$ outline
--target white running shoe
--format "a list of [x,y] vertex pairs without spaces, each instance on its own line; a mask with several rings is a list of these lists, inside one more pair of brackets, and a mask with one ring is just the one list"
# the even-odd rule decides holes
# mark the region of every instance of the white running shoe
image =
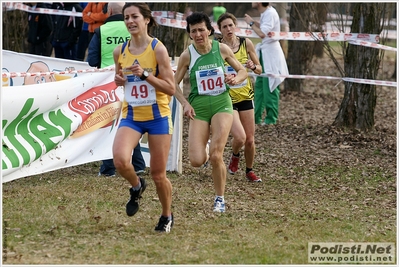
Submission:
[[219,197],[216,197],[214,203],[214,207],[213,211],[215,212],[219,212],[221,213],[225,212],[225,203],[223,199]]

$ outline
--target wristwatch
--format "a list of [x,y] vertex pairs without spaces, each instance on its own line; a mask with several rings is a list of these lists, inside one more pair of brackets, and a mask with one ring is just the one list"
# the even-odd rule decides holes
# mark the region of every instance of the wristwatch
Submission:
[[144,70],[142,75],[140,77],[141,80],[146,80],[148,78],[149,74],[146,70]]
[[254,25],[254,21],[251,21],[249,24],[250,28],[251,27]]

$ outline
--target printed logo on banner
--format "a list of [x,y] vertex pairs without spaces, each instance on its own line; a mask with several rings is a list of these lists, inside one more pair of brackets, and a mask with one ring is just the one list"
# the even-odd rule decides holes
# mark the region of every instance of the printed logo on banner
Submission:
[[115,83],[111,82],[100,86],[94,87],[72,100],[68,104],[69,108],[80,115],[82,119],[82,123],[70,137],[75,138],[88,134],[98,129],[116,125],[118,120],[122,103],[115,91],[117,87]]
[[[9,169],[25,165],[38,158],[57,146],[57,144],[68,137],[72,130],[72,120],[58,110],[37,114],[37,108],[34,108],[35,99],[29,97],[25,102],[18,114],[14,119],[9,121],[3,119],[3,145],[2,150],[4,158],[2,158],[2,170]],[[5,161],[9,162],[9,166]],[[6,138],[7,142],[4,141]]]

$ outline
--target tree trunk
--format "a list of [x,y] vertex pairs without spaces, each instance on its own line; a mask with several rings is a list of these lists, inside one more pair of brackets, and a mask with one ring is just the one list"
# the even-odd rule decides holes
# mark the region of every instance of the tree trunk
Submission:
[[[324,26],[327,20],[327,7],[325,3],[315,3],[316,12],[315,13],[315,24],[314,22],[315,27],[314,31],[319,32],[321,32],[326,31],[323,26]],[[322,58],[324,54],[324,45],[322,41],[315,41],[314,50],[314,55],[319,58]]]
[[395,79],[396,81],[397,73],[397,57],[395,60],[395,68],[393,73],[391,77],[391,79]]
[[19,10],[14,10],[12,11],[3,11],[3,24],[2,28],[3,38],[3,49],[13,51],[20,53],[27,53],[28,51],[27,35],[28,29],[28,19],[27,12]]
[[[186,41],[187,37],[185,29],[181,29],[159,25],[158,27],[153,30],[152,34],[162,42],[166,47],[169,53],[169,55],[173,60],[176,56],[178,58],[185,48]],[[152,11],[158,11],[162,10],[173,11],[183,13],[185,9],[188,5],[187,3],[171,2],[157,2],[153,3],[149,3],[149,6]],[[195,3],[190,3],[191,8]]]
[[[312,41],[288,41],[288,52],[287,63],[289,71],[292,74],[301,75],[306,74],[308,70],[313,57],[313,48],[316,42]],[[310,22],[310,13],[311,7],[315,3],[292,3],[291,7],[290,14],[289,24],[290,32],[305,32],[309,31]],[[303,92],[303,79],[285,79],[284,84],[284,90],[292,91]]]
[[[288,32],[289,30],[287,19],[287,11],[286,13],[287,7],[287,3],[283,2],[279,3],[275,3],[275,5],[276,11],[277,11],[280,18],[280,31],[283,32]],[[285,58],[287,58],[288,50],[288,41],[286,40],[280,40],[280,44],[283,50],[283,52],[285,56]]]
[[[343,128],[356,129],[363,131],[368,131],[374,129],[374,113],[376,105],[377,94],[375,85],[345,82],[345,88],[344,97],[337,115],[334,122],[335,126]],[[381,50],[362,46],[348,44],[344,60],[344,68],[346,77],[375,80],[377,75],[381,59]],[[354,4],[353,17],[351,28],[351,33],[361,33],[380,34],[383,28],[381,21],[385,9],[383,3],[369,2]]]

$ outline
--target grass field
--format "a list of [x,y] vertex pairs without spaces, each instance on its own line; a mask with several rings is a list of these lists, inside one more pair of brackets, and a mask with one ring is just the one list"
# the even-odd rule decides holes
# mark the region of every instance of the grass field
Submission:
[[221,215],[213,213],[211,208],[214,192],[208,170],[188,175],[169,174],[174,186],[173,201],[175,224],[171,234],[161,234],[153,231],[159,215],[160,209],[153,183],[150,179],[139,213],[130,218],[125,215],[124,206],[128,196],[128,187],[122,177],[113,178],[97,177],[98,164],[93,163],[32,177],[21,179],[3,185],[3,263],[20,264],[302,264],[307,263],[307,242],[396,242],[395,184],[395,178],[378,167],[368,167],[361,164],[355,169],[328,164],[314,168],[280,168],[261,184],[250,184],[239,176],[230,177],[227,192],[227,212]]

